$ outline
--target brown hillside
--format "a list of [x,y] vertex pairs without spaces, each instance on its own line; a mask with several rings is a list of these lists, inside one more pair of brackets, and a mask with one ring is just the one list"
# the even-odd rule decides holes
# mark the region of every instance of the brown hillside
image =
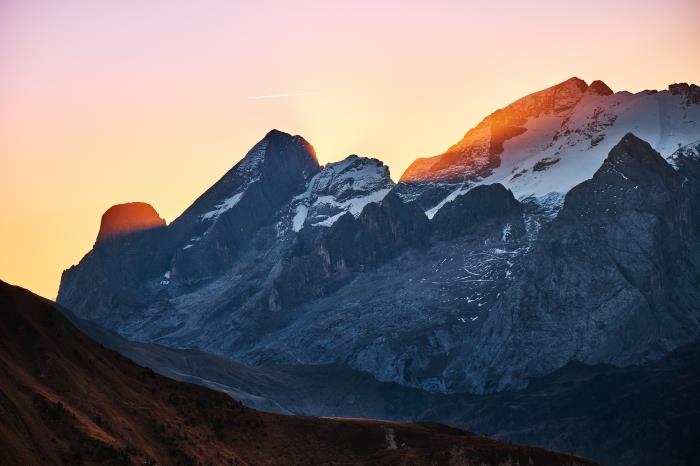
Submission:
[[506,444],[440,425],[284,416],[259,412],[247,408],[222,393],[162,377],[97,344],[75,328],[52,304],[22,289],[0,282],[0,465],[89,464],[113,465],[128,464],[329,464],[580,465],[593,464],[585,460],[534,448]]

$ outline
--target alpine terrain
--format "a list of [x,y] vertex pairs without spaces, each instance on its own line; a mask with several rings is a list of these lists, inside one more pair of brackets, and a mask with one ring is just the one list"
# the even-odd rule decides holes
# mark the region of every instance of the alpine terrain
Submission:
[[[119,222],[103,220],[96,244],[79,263],[64,272],[57,301],[79,318],[113,331],[127,340],[234,360],[247,366],[301,368],[338,367],[427,396],[488,395],[531,389],[530,384],[571,367],[646,367],[700,338],[700,89],[694,84],[672,84],[666,91],[614,92],[602,82],[573,78],[525,97],[489,115],[443,154],[417,159],[395,184],[382,161],[353,155],[339,162],[319,166],[313,147],[301,137],[272,130],[236,165],[171,223],[164,226],[154,208],[120,209]],[[551,426],[526,439],[546,445],[555,434]]]

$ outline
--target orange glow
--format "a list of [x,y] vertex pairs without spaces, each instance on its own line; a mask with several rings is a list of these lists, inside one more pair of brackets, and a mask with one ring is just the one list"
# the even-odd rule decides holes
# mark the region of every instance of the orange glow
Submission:
[[147,203],[137,202],[121,204],[110,207],[102,216],[100,227],[96,243],[113,237],[155,228],[165,226],[165,221],[159,217],[155,209]]
[[[465,174],[486,176],[488,168],[495,168],[499,162],[498,156],[503,152],[503,143],[509,139],[525,132],[524,125],[528,118],[535,117],[545,113],[557,114],[573,107],[587,90],[589,85],[579,78],[573,77],[564,82],[521,98],[509,105],[490,114],[475,127],[468,131],[458,143],[452,146],[443,154],[427,158],[420,158],[410,165],[401,177],[401,181],[408,183],[430,181],[459,182],[464,180]],[[591,92],[599,92],[607,95],[613,93],[602,81],[594,81],[591,85]]]

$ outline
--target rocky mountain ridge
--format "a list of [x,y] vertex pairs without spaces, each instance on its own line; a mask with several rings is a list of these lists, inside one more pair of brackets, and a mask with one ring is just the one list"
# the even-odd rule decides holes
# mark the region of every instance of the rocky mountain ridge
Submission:
[[[488,160],[501,160],[491,175],[451,187],[436,209],[406,195],[405,181],[394,187],[387,170],[378,160],[354,157],[320,168],[311,147],[299,137],[272,131],[236,166],[167,228],[130,235],[95,248],[77,265],[64,273],[58,300],[75,313],[132,339],[213,352],[251,364],[343,364],[372,373],[378,379],[439,392],[490,392],[525,386],[530,378],[546,374],[572,361],[636,364],[656,358],[696,337],[700,328],[693,300],[697,295],[698,175],[695,159],[682,156],[675,171],[653,147],[674,147],[696,135],[700,105],[692,103],[692,85],[674,92],[611,94],[606,86],[573,79],[516,104],[517,113],[503,112],[504,127],[527,128],[521,135],[507,138]],[[501,183],[488,183],[508,162],[533,163],[532,170]],[[659,132],[651,145],[627,132],[613,143],[612,136],[629,127]],[[656,114],[665,108],[669,124],[657,125],[642,110],[656,106]],[[430,190],[444,181],[427,180],[418,188]],[[523,186],[536,187],[540,196],[525,195]],[[606,112],[617,115],[611,125],[604,124]],[[560,161],[543,156],[547,151],[559,153]],[[605,143],[590,143],[605,130]],[[455,161],[458,172],[469,157]]]

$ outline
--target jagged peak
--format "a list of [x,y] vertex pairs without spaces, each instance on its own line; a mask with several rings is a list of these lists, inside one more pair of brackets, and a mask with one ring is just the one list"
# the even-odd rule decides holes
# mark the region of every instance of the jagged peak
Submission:
[[690,83],[684,83],[680,83],[670,84],[668,87],[669,92],[674,95],[679,95],[683,96],[685,104],[689,105],[692,104],[700,104],[700,86]]
[[665,162],[661,155],[646,141],[629,132],[612,148],[600,169],[604,171],[612,167],[616,167],[622,164],[624,165],[625,161],[632,160],[638,164],[651,167],[655,171],[662,171],[670,169],[669,165]]
[[[244,198],[244,194],[250,186],[262,181],[273,183],[283,179],[290,183],[302,183],[315,175],[320,169],[314,148],[303,137],[272,129],[248,151],[242,159],[237,163],[206,191],[180,216],[188,219],[189,214],[194,213],[198,219],[212,222],[237,205]],[[180,223],[180,217],[173,222]]]
[[647,151],[653,151],[653,149],[648,142],[638,137],[632,132],[627,132],[623,137],[617,145],[613,149],[613,150],[618,147],[632,148],[636,148],[643,147]]
[[349,212],[355,217],[359,215],[367,204],[381,201],[390,190],[394,187],[394,183],[391,179],[388,167],[378,159],[351,154],[341,161],[329,163],[309,181],[305,191],[294,199],[296,203],[293,224],[294,231],[300,231],[305,223],[317,226],[327,227],[333,225],[344,213]]
[[143,202],[129,202],[131,203],[118,204],[113,206],[106,210],[102,216],[96,244],[100,243],[108,239],[136,232],[162,227],[166,225],[165,220],[160,217],[158,213],[150,204]]
[[264,140],[281,140],[298,141],[302,141],[307,142],[302,136],[298,135],[293,135],[284,131],[279,130],[274,128],[267,132],[263,139]]
[[300,150],[308,156],[310,162],[316,169],[320,168],[314,147],[300,135],[293,135],[276,129],[272,129],[246,153],[246,155],[221,179],[225,179],[231,175],[243,176],[252,180],[258,177],[262,166],[267,159],[271,147],[276,147],[278,150],[272,152],[277,155],[281,155],[286,152],[280,149],[286,147],[294,147]]
[[588,85],[585,80],[574,76],[554,86],[555,87],[563,87],[573,85],[580,89],[581,91],[585,91],[588,87]]
[[295,135],[273,128],[257,143],[255,147],[261,144],[265,144],[266,148],[269,143],[275,143],[295,145],[306,150],[314,161],[318,164],[317,157],[315,149],[305,138],[300,135]]
[[588,87],[587,92],[590,94],[595,94],[599,95],[604,96],[612,95],[614,93],[610,87],[606,85],[603,81],[599,80],[594,80]]
[[354,154],[350,154],[343,160],[326,164],[323,168],[326,169],[331,169],[337,173],[343,172],[344,171],[358,169],[367,166],[373,166],[379,169],[385,170],[388,176],[389,167],[384,164],[384,162],[376,158],[361,156]]
[[431,157],[416,159],[401,176],[400,181],[410,183],[430,181],[442,181],[453,182],[462,181],[467,177],[488,176],[493,168],[499,165],[498,157],[503,151],[504,142],[525,132],[524,126],[528,119],[546,115],[568,116],[580,101],[588,88],[586,82],[577,77],[572,77],[560,83],[529,94],[494,112],[482,120],[478,125],[467,132],[460,141],[449,147],[445,153]]
[[390,176],[389,167],[377,158],[363,157],[353,154],[340,161],[327,164],[317,176],[312,185],[314,193],[329,191],[337,191],[336,195],[347,189],[364,191],[392,187],[393,183]]
[[273,127],[265,136],[265,138],[280,137],[293,137],[291,134],[277,129]]
[[536,116],[541,113],[554,111],[558,112],[569,109],[576,105],[588,88],[588,84],[583,80],[577,77],[572,77],[564,81],[541,90],[533,92],[494,112],[487,119],[499,114],[506,113],[516,113],[526,117],[531,116]]

